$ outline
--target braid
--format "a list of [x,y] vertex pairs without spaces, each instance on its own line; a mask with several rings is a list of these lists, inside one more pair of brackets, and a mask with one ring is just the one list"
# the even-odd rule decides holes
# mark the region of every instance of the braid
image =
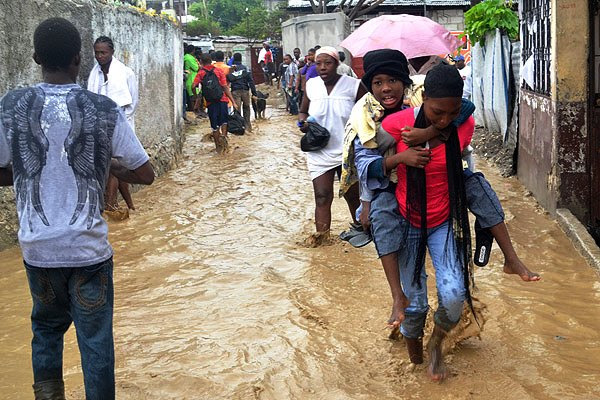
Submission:
[[114,44],[111,38],[110,38],[106,36],[99,36],[94,43],[94,45],[101,43],[104,43],[108,45],[110,49],[114,51]]

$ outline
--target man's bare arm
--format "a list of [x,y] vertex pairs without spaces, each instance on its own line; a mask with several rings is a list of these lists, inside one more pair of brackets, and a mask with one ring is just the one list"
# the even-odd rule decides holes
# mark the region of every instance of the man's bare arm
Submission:
[[146,163],[134,170],[130,170],[121,165],[117,160],[113,159],[111,160],[110,173],[112,174],[120,180],[128,183],[150,185],[154,180],[155,174],[152,166],[149,160]]

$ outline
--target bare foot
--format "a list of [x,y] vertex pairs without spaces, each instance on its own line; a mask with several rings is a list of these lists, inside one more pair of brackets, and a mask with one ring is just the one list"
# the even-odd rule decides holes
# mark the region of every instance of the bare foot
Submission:
[[437,326],[436,326],[427,346],[429,357],[429,365],[427,371],[428,374],[431,379],[436,382],[442,382],[447,376],[447,370],[443,362],[442,347],[442,342],[447,333]]
[[388,327],[393,328],[391,329],[398,328],[405,319],[405,314],[404,310],[408,307],[409,301],[406,296],[402,296],[397,300],[394,301],[392,309],[391,315],[388,321]]
[[523,281],[537,281],[541,280],[541,276],[537,273],[530,271],[518,257],[513,260],[506,260],[503,269],[504,273],[509,274],[515,274],[520,276]]
[[303,244],[307,247],[314,248],[330,244],[330,230],[323,232],[316,232],[312,234],[307,238],[305,239]]

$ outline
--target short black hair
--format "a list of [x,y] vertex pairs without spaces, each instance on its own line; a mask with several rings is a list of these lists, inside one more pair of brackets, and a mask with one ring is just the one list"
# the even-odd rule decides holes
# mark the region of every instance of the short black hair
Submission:
[[318,50],[314,48],[310,48],[307,52],[307,54],[310,53],[316,53],[316,50]]
[[194,52],[195,50],[195,46],[190,44],[191,45],[189,45],[185,48],[185,52],[186,54],[190,54]]
[[110,49],[114,51],[114,44],[111,38],[110,38],[106,36],[101,36],[97,38],[94,44],[94,46],[99,43],[104,43],[108,45]]
[[212,63],[212,59],[210,54],[204,53],[201,57],[201,61],[203,65],[209,65]]
[[64,69],[68,68],[74,57],[80,53],[81,49],[81,37],[76,27],[70,22],[63,18],[50,18],[40,23],[37,27],[34,33],[34,48],[37,59],[43,67],[51,70]]
[[321,48],[323,46],[317,45],[313,47],[315,48],[313,49],[317,50]]
[[233,54],[233,60],[237,62],[241,62],[242,60],[242,54],[238,52],[237,52]]
[[215,58],[214,56],[215,61],[224,61],[224,52],[222,51],[216,51],[215,54]]
[[346,55],[344,54],[346,53],[342,51],[338,51],[339,59],[340,63],[341,62],[345,61]]

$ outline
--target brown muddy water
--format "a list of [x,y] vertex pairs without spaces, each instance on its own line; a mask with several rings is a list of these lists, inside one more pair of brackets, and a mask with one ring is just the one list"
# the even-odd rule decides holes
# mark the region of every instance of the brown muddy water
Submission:
[[[372,245],[357,250],[341,242],[313,250],[297,244],[312,231],[312,191],[293,120],[270,108],[271,120],[258,122],[255,133],[231,138],[232,152],[223,156],[216,155],[212,144],[201,140],[207,124],[191,129],[179,167],[157,180],[153,186],[134,195],[137,209],[127,221],[111,223],[111,240],[115,250],[115,331],[117,395],[118,399],[592,399],[600,397],[600,285],[597,274],[581,258],[554,221],[542,211],[515,178],[504,179],[481,160],[478,165],[491,180],[506,208],[508,225],[518,251],[527,264],[544,275],[540,283],[526,283],[502,273],[502,254],[496,248],[487,267],[476,270],[477,296],[487,307],[487,322],[480,338],[469,338],[445,358],[450,365],[450,378],[441,385],[429,382],[422,367],[409,373],[404,343],[389,340],[385,324],[391,306],[389,290]],[[31,303],[19,252],[16,248],[0,253],[0,355],[0,399],[31,399],[30,332],[29,314]],[[66,336],[64,370],[69,399],[83,399],[82,377],[73,327]],[[349,220],[344,201],[335,200],[333,233],[344,230]]]

